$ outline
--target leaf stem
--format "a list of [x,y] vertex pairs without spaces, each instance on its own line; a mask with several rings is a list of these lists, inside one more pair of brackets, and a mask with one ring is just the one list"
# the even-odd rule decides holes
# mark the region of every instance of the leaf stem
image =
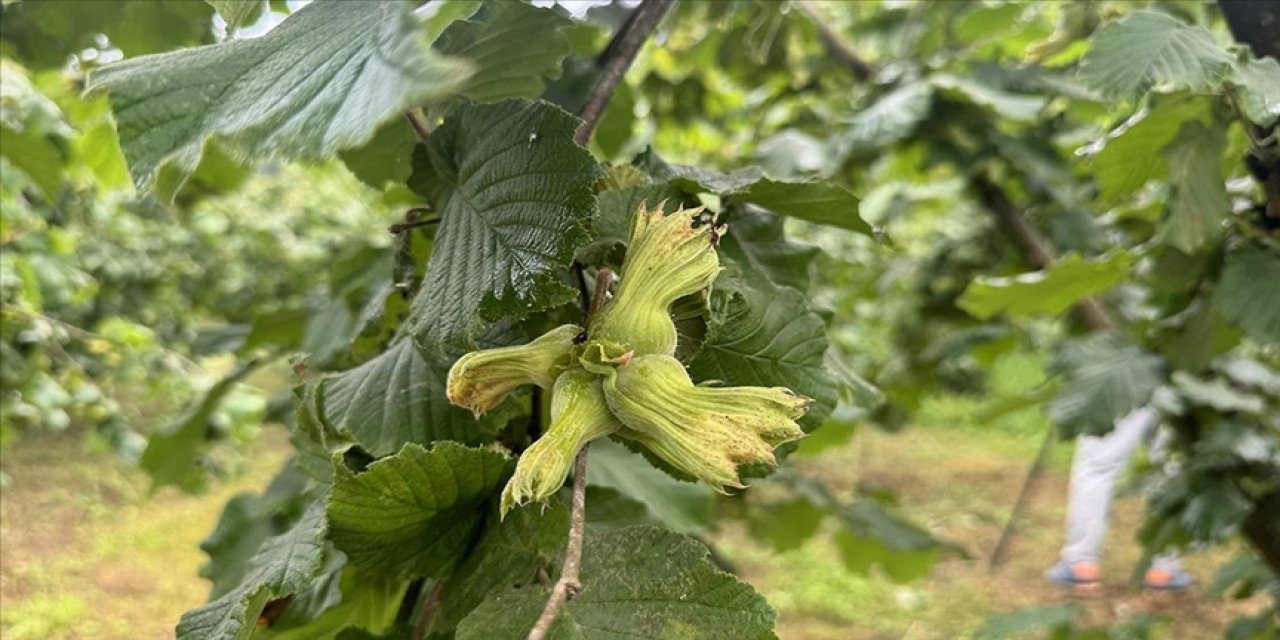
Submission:
[[442,595],[444,582],[436,582],[430,590],[425,593],[422,602],[412,636],[413,640],[422,640],[425,636],[440,600]]
[[420,140],[424,143],[429,143],[430,128],[420,115],[416,110],[411,109],[404,112],[405,118],[413,129]]
[[585,146],[616,89],[641,48],[671,4],[673,0],[644,0],[634,11],[597,59],[597,65],[602,68],[601,76],[594,86],[579,114],[583,121],[573,137],[576,143]]

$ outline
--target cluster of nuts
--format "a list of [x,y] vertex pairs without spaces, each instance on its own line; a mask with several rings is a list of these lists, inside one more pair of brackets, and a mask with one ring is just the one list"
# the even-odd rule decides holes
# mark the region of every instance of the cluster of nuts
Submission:
[[564,484],[576,454],[593,439],[608,435],[634,442],[677,469],[723,492],[730,487],[741,487],[738,465],[755,463],[776,464],[773,452],[778,445],[804,436],[795,421],[806,413],[810,399],[780,387],[725,387],[693,383],[683,365],[674,356],[678,333],[669,311],[676,299],[708,289],[720,270],[714,243],[720,230],[698,222],[702,209],[682,209],[664,217],[661,206],[649,211],[643,204],[633,218],[628,248],[616,294],[591,321],[586,341],[578,341],[582,328],[564,324],[525,345],[471,352],[456,361],[448,376],[448,400],[479,415],[499,404],[509,393],[528,383],[552,390],[551,425],[522,455],[501,499],[503,515],[512,507],[547,498]]

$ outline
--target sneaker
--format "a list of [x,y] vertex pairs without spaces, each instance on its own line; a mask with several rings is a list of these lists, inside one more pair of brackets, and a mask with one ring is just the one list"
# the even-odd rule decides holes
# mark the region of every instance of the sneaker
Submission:
[[1044,575],[1049,582],[1062,586],[1077,587],[1089,587],[1099,585],[1101,577],[1101,571],[1099,566],[1096,562],[1082,561],[1071,563],[1063,561],[1050,568]]
[[1152,568],[1147,570],[1144,580],[1144,587],[1151,590],[1168,591],[1175,591],[1187,589],[1192,583],[1191,575],[1180,569],[1160,569]]

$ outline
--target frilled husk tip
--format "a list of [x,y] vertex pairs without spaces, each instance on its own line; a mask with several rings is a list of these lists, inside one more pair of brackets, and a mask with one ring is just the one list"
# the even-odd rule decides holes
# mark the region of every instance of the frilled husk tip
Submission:
[[621,426],[609,411],[603,396],[599,377],[581,369],[574,369],[561,374],[554,386],[551,410],[552,420],[546,432],[520,456],[515,472],[502,493],[500,508],[503,517],[512,508],[532,502],[541,501],[554,494],[564,483],[579,451],[592,440],[616,432]]
[[717,232],[710,224],[694,225],[704,215],[702,208],[682,209],[664,216],[662,204],[651,211],[642,204],[633,219],[628,248],[616,297],[607,305],[592,327],[592,337],[627,344],[638,353],[673,354],[678,334],[669,313],[670,305],[678,298],[698,292],[710,286],[721,270],[715,248]]
[[497,406],[511,392],[524,385],[535,385],[549,389],[560,374],[572,363],[575,338],[582,333],[582,328],[575,325],[563,325],[524,345],[483,350],[466,354],[454,364],[449,373],[446,391],[449,402],[470,409],[478,416]]
[[804,434],[795,421],[804,415],[811,400],[780,387],[715,387],[694,385],[682,365],[673,357],[662,355],[643,355],[632,357],[626,365],[616,367],[606,375],[603,387],[606,402],[617,419],[624,425],[617,435],[636,441],[675,468],[705,482],[719,491],[742,486],[738,473],[738,465],[753,464],[776,465],[774,450],[780,444],[801,438]]

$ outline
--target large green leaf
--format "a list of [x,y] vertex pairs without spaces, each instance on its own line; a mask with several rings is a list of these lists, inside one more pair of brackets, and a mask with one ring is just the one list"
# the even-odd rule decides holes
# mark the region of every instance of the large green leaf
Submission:
[[328,607],[321,610],[300,610],[296,619],[294,609],[302,595],[293,600],[283,614],[268,628],[260,630],[253,635],[254,640],[326,640],[345,637],[350,633],[359,630],[371,633],[380,633],[391,627],[404,600],[410,581],[363,574],[348,565],[330,575],[340,583],[340,601],[333,605],[328,588],[317,604]]
[[872,566],[880,565],[895,582],[906,582],[927,576],[940,557],[945,546],[926,532],[886,511],[880,504],[870,500],[860,500],[838,511],[838,516],[844,526],[836,535],[835,541],[846,567],[852,571],[865,574]]
[[324,379],[316,390],[321,400],[317,405],[327,426],[340,433],[348,434],[370,453],[376,456],[390,455],[409,442],[426,446],[438,440],[453,440],[470,444],[478,444],[491,441],[496,431],[493,419],[477,420],[471,413],[448,402],[444,394],[448,365],[431,362],[409,339],[401,339],[380,355],[356,368]]
[[242,640],[252,632],[259,614],[268,601],[290,595],[306,588],[323,564],[326,523],[323,498],[314,503],[289,531],[266,540],[262,547],[249,561],[249,568],[241,585],[205,605],[184,614],[177,628],[178,640]]
[[[766,601],[746,584],[714,567],[705,548],[689,538],[651,527],[637,526],[587,534],[580,574],[582,590],[562,608],[547,637],[554,640],[598,640],[622,638],[737,638],[755,640],[771,637],[775,614]],[[458,640],[501,640],[526,637],[542,610],[549,592],[537,584],[494,593],[458,626]]]
[[396,455],[376,461],[360,474],[350,472],[339,460],[328,511],[333,542],[356,567],[373,574],[394,577],[445,577],[460,559],[489,510],[484,506],[508,473],[508,459],[494,450],[471,449],[452,442],[439,442],[431,450],[409,443]]
[[25,69],[7,59],[0,61],[0,127],[0,154],[14,166],[26,173],[51,202],[56,199],[65,180],[69,141],[75,133],[60,108],[35,87]]
[[1060,365],[1065,371],[1065,382],[1047,408],[1048,415],[1070,433],[1104,434],[1112,429],[1116,420],[1148,403],[1155,389],[1163,382],[1165,367],[1163,359],[1109,334],[1102,334],[1068,343],[1060,355]]
[[1184,123],[1191,120],[1208,122],[1209,114],[1208,103],[1202,98],[1184,95],[1169,97],[1158,102],[1149,110],[1111,134],[1104,147],[1094,158],[1094,175],[1103,200],[1110,200],[1129,194],[1150,180],[1166,177],[1168,171],[1162,150],[1177,136]]
[[917,81],[906,83],[883,95],[870,105],[862,109],[850,120],[848,129],[841,139],[841,144],[851,151],[855,152],[872,150],[894,143],[911,135],[919,124],[925,120],[931,108],[934,90],[930,83]]
[[469,348],[485,321],[531,313],[571,300],[575,292],[559,279],[578,248],[587,238],[587,226],[596,209],[592,188],[599,170],[587,152],[571,140],[579,120],[550,104],[509,100],[503,103],[465,107],[447,119],[432,135],[428,151],[430,171],[416,182],[442,216],[423,287],[414,302],[410,324],[417,340],[432,353],[447,345]]
[[1188,25],[1169,15],[1150,11],[1137,11],[1097,31],[1093,36],[1090,50],[1082,60],[1080,71],[1082,80],[1106,96],[1134,100],[1155,85],[1169,85],[1203,91],[1214,89],[1231,69],[1232,57],[1214,42],[1212,35],[1204,27]]
[[815,400],[800,424],[807,430],[818,426],[835,405],[837,388],[824,366],[824,355],[827,349],[826,328],[821,318],[809,309],[806,297],[796,290],[785,287],[761,288],[713,291],[709,335],[702,348],[689,366],[691,375],[698,380],[720,380],[731,385],[785,387]]
[[585,264],[621,266],[621,252],[616,250],[625,247],[629,240],[631,222],[641,203],[652,209],[663,203],[664,211],[671,212],[686,204],[692,205],[693,198],[686,196],[669,185],[647,183],[615,189],[604,190],[598,193],[599,213],[593,220],[592,242],[579,250],[578,259]]
[[1259,126],[1268,127],[1280,118],[1280,62],[1274,58],[1269,57],[1237,64],[1231,82],[1240,97],[1240,107],[1246,117]]
[[849,191],[829,181],[819,180],[785,181],[765,178],[757,167],[749,167],[726,173],[696,167],[667,163],[650,150],[636,158],[635,164],[656,180],[666,182],[691,194],[703,192],[722,196],[733,202],[757,205],[782,215],[869,234],[873,230],[858,214],[859,199]]
[[239,27],[247,25],[255,16],[260,14],[265,5],[265,0],[204,0],[215,8],[226,24],[227,33],[231,33]]
[[460,21],[450,26],[435,43],[435,49],[443,53],[466,59],[474,65],[474,72],[458,89],[459,94],[475,102],[490,102],[511,98],[536,98],[543,93],[545,79],[553,79],[560,74],[562,61],[570,52],[570,44],[563,30],[573,25],[572,21],[550,9],[539,8],[520,2],[489,2],[487,15],[483,21]]
[[828,181],[789,182],[761,179],[734,199],[757,205],[781,215],[868,234],[872,234],[872,227],[860,217],[858,212],[859,200],[855,195],[842,187]]
[[588,482],[593,485],[611,488],[642,503],[656,519],[669,528],[679,532],[693,533],[710,529],[714,526],[713,495],[707,486],[695,483],[679,481],[660,471],[638,454],[630,451],[624,446],[608,440],[598,440],[591,445],[589,460]]
[[1169,215],[1161,229],[1162,240],[1188,254],[1194,254],[1222,233],[1222,222],[1229,214],[1231,205],[1226,192],[1221,172],[1221,159],[1227,144],[1226,135],[1221,129],[1205,127],[1196,121],[1184,126],[1176,139],[1164,151],[1169,170],[1168,177],[1173,193],[1168,203]]
[[97,37],[101,34],[107,37],[111,46],[119,49],[128,57],[167,51],[180,47],[211,43],[213,39],[212,24],[213,7],[203,2],[176,2],[168,0],[58,0],[3,3],[0,36],[6,44],[6,52],[12,52],[25,64],[34,68],[61,67],[74,55],[98,46]]
[[805,291],[810,287],[813,261],[818,252],[817,248],[788,241],[785,232],[785,219],[751,207],[733,212],[728,222],[728,233],[721,237],[718,251],[724,271],[722,278],[745,284],[757,278],[765,280],[774,285]]
[[201,567],[200,575],[212,582],[211,599],[219,597],[239,585],[248,569],[250,560],[267,538],[282,533],[297,520],[308,505],[307,479],[290,461],[261,494],[241,493],[227,502],[212,533],[200,543],[200,549],[210,556],[210,561]]
[[[493,591],[528,585],[536,580],[538,568],[549,566],[564,549],[569,527],[568,511],[561,502],[550,501],[545,504],[528,506],[515,510],[500,522],[494,521],[479,542],[449,582],[449,587],[443,591],[437,614],[432,618],[432,631],[438,633],[452,630]],[[594,510],[595,504],[590,503],[589,514]]]
[[1280,256],[1275,251],[1258,248],[1247,248],[1228,255],[1225,268],[1213,297],[1213,305],[1223,317],[1245,331],[1248,336],[1262,344],[1280,346],[1280,313],[1277,309],[1280,299]]
[[169,195],[197,165],[207,139],[215,138],[235,156],[253,158],[274,157],[321,159],[369,140],[379,125],[416,102],[446,95],[468,76],[466,63],[429,53],[408,4],[394,0],[371,2],[317,1],[297,11],[265,36],[124,61],[91,73],[90,90],[108,90],[122,146],[135,181],[141,189],[155,186],[162,195]]
[[976,277],[956,302],[958,306],[977,318],[985,320],[1002,313],[1016,318],[1040,314],[1058,315],[1082,299],[1099,294],[1124,281],[1133,265],[1134,255],[1119,250],[1102,258],[1090,260],[1073,253],[1056,262],[1045,270],[1021,274],[1013,277]]
[[172,485],[189,492],[198,492],[204,488],[208,480],[209,469],[199,463],[210,431],[209,420],[238,383],[259,367],[263,360],[244,362],[230,373],[216,382],[199,397],[191,402],[181,415],[152,435],[138,464],[149,473],[156,488]]
[[1042,96],[1018,94],[1007,92],[972,79],[946,74],[938,74],[928,79],[932,84],[952,95],[962,98],[971,103],[987,108],[1003,118],[1016,121],[1029,121],[1035,119],[1044,107],[1048,100]]

